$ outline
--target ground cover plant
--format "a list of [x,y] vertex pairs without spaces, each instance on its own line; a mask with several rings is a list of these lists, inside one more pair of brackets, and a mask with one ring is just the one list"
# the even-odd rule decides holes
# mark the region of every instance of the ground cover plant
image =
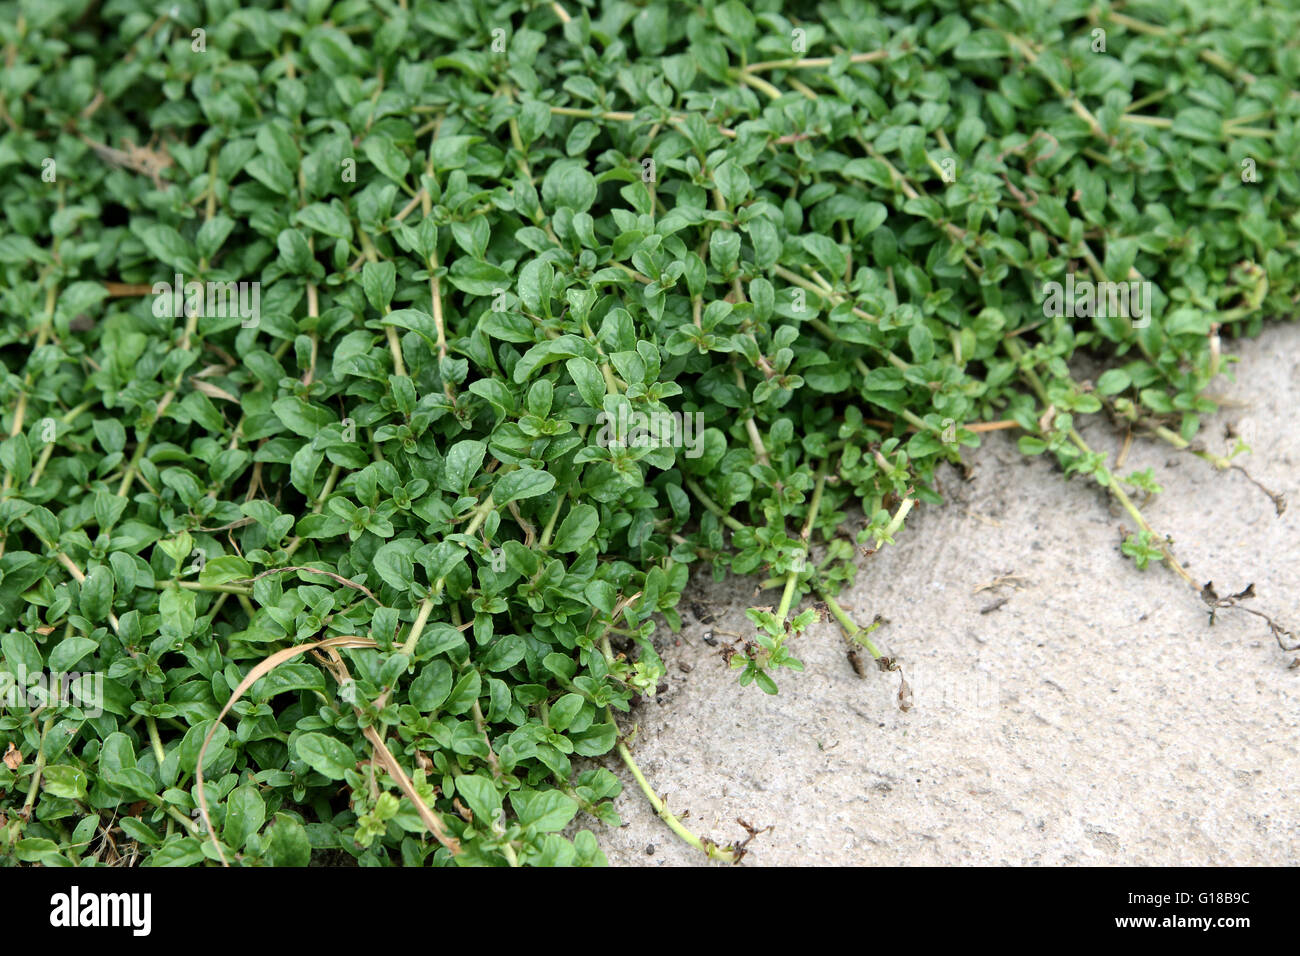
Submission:
[[[717,860],[743,856],[672,815],[635,765],[635,700],[654,695],[664,673],[653,634],[681,626],[676,606],[692,571],[758,576],[771,597],[727,655],[745,692],[776,692],[781,669],[798,669],[799,636],[824,612],[839,622],[855,665],[872,679],[898,680],[897,666],[835,599],[864,555],[894,540],[913,509],[941,503],[934,472],[991,429],[1015,428],[1025,454],[1047,454],[1118,501],[1135,563],[1168,565],[1216,611],[1241,604],[1192,579],[1134,502],[1159,487],[1088,447],[1074,425],[1092,414],[1234,468],[1199,442],[1211,382],[1229,369],[1220,341],[1295,314],[1300,11],[1285,2],[665,2],[180,2],[0,2],[0,281],[3,424],[0,499],[0,855],[28,865],[583,864],[603,862],[597,831],[614,822],[620,760],[669,826]],[[1108,370],[1093,382],[1071,374],[1071,360],[1085,352]]]

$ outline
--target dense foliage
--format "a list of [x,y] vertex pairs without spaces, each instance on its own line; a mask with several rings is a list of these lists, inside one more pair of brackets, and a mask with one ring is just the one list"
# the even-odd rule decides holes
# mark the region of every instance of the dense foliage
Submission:
[[[10,701],[0,719],[0,854],[26,863],[273,863],[602,863],[596,838],[575,817],[612,822],[619,777],[594,759],[617,750],[632,768],[630,703],[655,692],[664,672],[650,635],[681,624],[675,608],[693,566],[759,576],[780,593],[730,659],[742,681],[769,691],[820,608],[790,612],[814,591],[855,645],[893,667],[833,599],[860,554],[890,542],[915,504],[939,502],[932,474],[990,427],[1017,426],[1025,453],[1046,452],[1115,493],[1134,523],[1125,553],[1181,568],[1124,489],[1153,490],[1152,475],[1117,476],[1072,427],[1077,416],[1105,412],[1194,448],[1207,384],[1222,371],[1221,339],[1295,310],[1300,14],[1291,3],[1085,2],[543,2],[292,0],[288,2],[0,1],[0,277],[3,443],[0,447],[0,645]],[[1043,289],[1064,282],[1152,284],[1142,315],[1050,306]],[[1076,381],[1067,362],[1084,349],[1108,364],[1098,382]],[[67,695],[11,686],[63,672],[78,675]],[[664,810],[667,822],[717,858],[739,855],[692,835]]]

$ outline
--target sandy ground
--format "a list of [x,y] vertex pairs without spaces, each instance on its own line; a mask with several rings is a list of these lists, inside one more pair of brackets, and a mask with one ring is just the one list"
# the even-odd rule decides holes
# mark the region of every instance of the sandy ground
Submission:
[[[777,602],[775,591],[754,598],[749,583],[714,584],[703,574],[683,604],[687,626],[676,641],[664,632],[671,687],[659,701],[638,707],[635,755],[650,781],[692,828],[725,844],[746,836],[737,819],[772,830],[753,839],[743,865],[871,864],[1296,864],[1300,859],[1300,674],[1260,619],[1230,610],[1209,627],[1205,605],[1166,568],[1139,570],[1119,553],[1121,525],[1131,524],[1093,483],[1065,481],[1052,462],[1022,457],[1003,432],[966,457],[975,470],[967,483],[954,468],[940,472],[949,504],[916,513],[896,545],[865,560],[844,602],[863,623],[882,613],[890,623],[875,634],[901,660],[914,697],[910,711],[900,711],[898,674],[855,675],[834,622],[816,624],[796,644],[807,671],[779,673],[779,697],[740,687],[704,632],[745,630],[744,607]],[[1256,584],[1256,607],[1300,631],[1300,322],[1230,347],[1243,361],[1215,389],[1243,404],[1220,412],[1202,433],[1216,451],[1228,449],[1223,427],[1231,422],[1252,438],[1253,454],[1236,459],[1266,486],[1288,492],[1293,506],[1280,518],[1269,499],[1238,473],[1219,473],[1202,460],[1146,439],[1135,442],[1124,471],[1152,467],[1165,492],[1143,508],[1200,583],[1212,578],[1221,595]],[[659,822],[629,774],[615,761],[626,788],[616,804],[626,826],[595,829],[613,865],[682,865],[703,860]],[[1124,437],[1100,422],[1084,431],[1093,448],[1116,452]],[[718,619],[704,626],[685,609],[691,600],[706,605]],[[1021,579],[980,591],[1008,573]]]

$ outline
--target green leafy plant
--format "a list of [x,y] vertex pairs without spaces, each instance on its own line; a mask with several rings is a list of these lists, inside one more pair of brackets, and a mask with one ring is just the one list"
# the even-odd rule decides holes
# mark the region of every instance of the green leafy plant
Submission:
[[[664,804],[633,759],[634,706],[663,680],[654,632],[682,625],[676,608],[692,571],[758,576],[781,600],[757,609],[730,666],[769,694],[823,609],[885,671],[899,666],[835,600],[860,555],[893,542],[914,509],[940,503],[933,470],[1001,427],[1113,495],[1138,527],[1122,548],[1140,566],[1162,561],[1194,583],[1124,489],[1159,491],[1152,474],[1118,480],[1075,423],[1103,411],[1224,468],[1235,466],[1196,443],[1209,383],[1229,365],[1220,340],[1293,315],[1297,295],[1298,86],[1300,13],[1285,3],[1081,2],[629,2],[191,3],[2,0],[0,101],[0,361],[4,362],[0,505],[0,855],[36,864],[584,864],[604,862],[590,821],[616,825],[620,780],[602,759],[616,753],[665,824],[714,859],[737,861],[745,850],[691,832]],[[1136,312],[1051,307],[1045,287],[1077,280],[1113,295],[1134,287]],[[1084,352],[1108,365],[1096,384],[1074,376],[1070,361]]]

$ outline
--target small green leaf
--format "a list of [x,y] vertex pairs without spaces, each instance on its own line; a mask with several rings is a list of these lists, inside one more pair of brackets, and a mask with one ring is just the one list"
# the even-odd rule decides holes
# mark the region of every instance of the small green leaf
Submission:
[[542,183],[542,197],[544,202],[553,207],[565,207],[577,212],[583,212],[590,208],[594,202],[597,194],[597,187],[595,178],[582,162],[574,160],[558,160],[551,165]]
[[398,183],[404,182],[410,163],[406,155],[387,137],[372,135],[365,140],[362,149],[368,159],[388,178]]
[[295,217],[295,221],[324,235],[340,239],[351,240],[353,232],[351,224],[346,214],[334,206],[321,203],[314,203],[299,210]]
[[68,765],[50,765],[45,768],[42,779],[42,784],[45,791],[56,797],[71,800],[83,800],[87,795],[88,782],[85,773],[78,768]]
[[503,808],[501,797],[492,781],[483,776],[475,775],[463,775],[455,779],[456,790],[473,814],[475,823],[481,830],[485,830],[498,821]]
[[501,506],[513,501],[542,495],[552,490],[557,482],[555,476],[550,473],[531,468],[522,468],[505,474],[498,478],[493,487],[493,497],[497,505]]
[[265,803],[255,784],[245,784],[232,791],[226,801],[226,815],[222,835],[223,841],[232,847],[243,848],[250,837],[259,830],[265,820],[266,810]]
[[606,392],[606,382],[596,364],[580,355],[566,361],[566,367],[578,389],[579,394],[586,403],[593,408],[602,409]]
[[599,516],[595,507],[587,504],[578,504],[573,506],[557,530],[554,541],[555,550],[564,553],[577,551],[594,536],[599,527]]
[[448,450],[444,464],[444,469],[438,484],[445,490],[463,494],[468,490],[470,484],[482,466],[487,447],[482,441],[468,439],[457,443]]
[[270,865],[278,867],[307,867],[310,863],[312,849],[307,832],[301,823],[286,813],[277,813],[268,829],[270,840],[267,852],[267,861]]
[[298,736],[295,742],[295,749],[299,758],[305,762],[314,770],[332,779],[343,779],[345,773],[355,765],[356,759],[351,749],[335,737],[315,732],[307,732]]
[[392,262],[366,262],[362,269],[362,283],[364,292],[369,303],[375,310],[383,312],[392,300],[396,287],[396,268]]
[[515,791],[510,793],[510,802],[521,825],[532,828],[536,832],[558,832],[564,829],[578,813],[579,806],[572,798],[556,790],[545,791]]

